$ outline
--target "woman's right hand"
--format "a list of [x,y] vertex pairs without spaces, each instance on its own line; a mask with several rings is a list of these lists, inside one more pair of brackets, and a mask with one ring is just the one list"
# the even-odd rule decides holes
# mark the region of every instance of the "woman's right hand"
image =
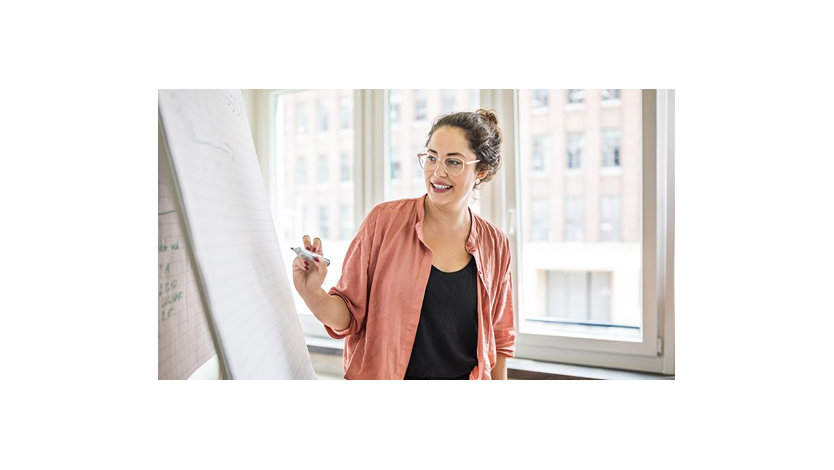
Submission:
[[[303,298],[312,295],[321,288],[327,273],[327,264],[319,257],[318,262],[312,261],[298,255],[293,262],[293,279],[294,287]],[[304,235],[302,242],[302,246],[309,251],[316,253],[323,256],[321,241],[317,236],[311,244],[309,235]]]

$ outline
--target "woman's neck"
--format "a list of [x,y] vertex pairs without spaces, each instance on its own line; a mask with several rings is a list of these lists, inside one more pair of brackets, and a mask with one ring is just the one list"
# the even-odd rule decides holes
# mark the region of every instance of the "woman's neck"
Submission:
[[443,208],[434,205],[426,198],[424,204],[425,221],[423,226],[428,225],[433,232],[443,234],[457,234],[465,231],[468,236],[471,225],[471,217],[467,205],[460,208]]

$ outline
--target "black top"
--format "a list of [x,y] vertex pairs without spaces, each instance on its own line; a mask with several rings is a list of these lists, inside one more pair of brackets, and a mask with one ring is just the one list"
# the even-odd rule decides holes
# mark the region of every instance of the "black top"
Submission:
[[424,297],[417,331],[410,359],[405,376],[406,379],[431,378],[467,378],[472,369],[477,365],[477,272],[474,258],[470,258],[469,264],[458,272],[446,273],[432,266]]

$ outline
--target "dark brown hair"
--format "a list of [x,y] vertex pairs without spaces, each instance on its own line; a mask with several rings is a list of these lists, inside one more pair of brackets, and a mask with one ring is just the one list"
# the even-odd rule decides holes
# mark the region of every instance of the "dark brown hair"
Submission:
[[455,127],[464,131],[469,147],[473,151],[480,162],[476,164],[476,173],[487,169],[487,174],[476,187],[481,183],[489,181],[499,168],[501,164],[501,153],[502,135],[496,114],[491,110],[479,109],[474,112],[458,112],[439,116],[434,122],[426,140],[426,147],[437,128],[445,126]]

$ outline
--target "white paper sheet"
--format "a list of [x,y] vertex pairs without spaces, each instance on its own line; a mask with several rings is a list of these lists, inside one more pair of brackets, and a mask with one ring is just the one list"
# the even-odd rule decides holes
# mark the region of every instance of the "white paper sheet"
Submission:
[[283,251],[277,237],[240,90],[198,90],[176,91],[159,90],[159,109],[176,181],[179,189],[195,260],[204,288],[206,308],[214,324],[220,349],[219,353],[233,379],[315,379],[314,374],[291,294],[289,281],[284,268]]

